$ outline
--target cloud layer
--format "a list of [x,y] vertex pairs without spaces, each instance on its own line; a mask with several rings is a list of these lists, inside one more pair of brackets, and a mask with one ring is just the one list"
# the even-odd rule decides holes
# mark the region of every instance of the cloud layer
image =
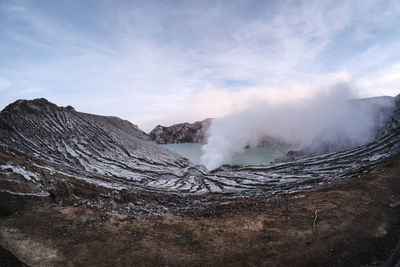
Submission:
[[19,98],[46,97],[60,105],[72,104],[80,111],[121,116],[132,121],[147,130],[160,123],[168,124],[184,120],[193,120],[225,115],[242,108],[258,97],[279,98],[303,95],[319,86],[326,87],[334,77],[345,78],[352,81],[360,90],[361,96],[380,95],[395,95],[399,84],[400,44],[400,6],[398,1],[351,1],[176,1],[172,2],[148,1],[67,1],[63,2],[43,1],[34,5],[28,1],[5,1],[0,4],[0,77],[1,107]]

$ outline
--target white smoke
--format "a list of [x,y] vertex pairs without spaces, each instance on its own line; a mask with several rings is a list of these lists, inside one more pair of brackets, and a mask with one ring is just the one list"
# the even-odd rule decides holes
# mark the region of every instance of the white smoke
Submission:
[[357,97],[348,83],[341,83],[330,87],[309,98],[299,101],[276,104],[265,102],[254,102],[245,110],[214,120],[207,133],[208,137],[207,142],[202,148],[203,154],[201,158],[201,163],[209,169],[213,169],[221,165],[235,154],[242,151],[246,145],[256,146],[262,137],[266,136],[291,144],[290,149],[301,149],[311,144],[313,140],[319,139],[325,142],[341,142],[346,139],[346,146],[359,145],[367,142],[373,137],[374,121],[372,113],[374,109],[367,105],[354,105],[348,100]]

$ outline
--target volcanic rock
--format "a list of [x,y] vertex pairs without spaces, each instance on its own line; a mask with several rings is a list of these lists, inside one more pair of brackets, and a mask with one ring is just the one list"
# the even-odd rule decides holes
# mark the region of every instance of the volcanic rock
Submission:
[[158,144],[165,144],[188,143],[204,143],[206,140],[206,132],[211,125],[212,119],[207,119],[192,123],[181,123],[173,125],[168,127],[159,125],[152,130],[149,135],[151,140],[155,141]]

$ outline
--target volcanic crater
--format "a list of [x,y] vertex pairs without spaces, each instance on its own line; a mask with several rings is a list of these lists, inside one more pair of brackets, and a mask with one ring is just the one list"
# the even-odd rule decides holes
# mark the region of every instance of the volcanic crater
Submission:
[[7,106],[0,114],[0,266],[146,266],[150,265],[197,266],[212,265],[257,266],[376,266],[383,263],[391,254],[398,241],[400,190],[400,95],[392,99],[394,105],[375,139],[364,145],[331,153],[305,156],[306,151],[294,152],[284,161],[257,165],[224,165],[211,171],[153,142],[147,134],[128,121],[115,117],[101,116],[79,112],[70,106],[60,107],[44,99],[19,100]]

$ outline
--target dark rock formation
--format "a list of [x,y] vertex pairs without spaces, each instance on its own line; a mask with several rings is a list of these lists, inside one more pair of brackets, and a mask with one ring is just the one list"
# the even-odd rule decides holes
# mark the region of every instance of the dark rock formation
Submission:
[[173,125],[168,127],[159,125],[154,128],[149,135],[151,140],[155,141],[158,144],[164,144],[187,143],[204,143],[206,140],[206,132],[211,125],[212,119],[207,119],[192,123],[182,123]]

